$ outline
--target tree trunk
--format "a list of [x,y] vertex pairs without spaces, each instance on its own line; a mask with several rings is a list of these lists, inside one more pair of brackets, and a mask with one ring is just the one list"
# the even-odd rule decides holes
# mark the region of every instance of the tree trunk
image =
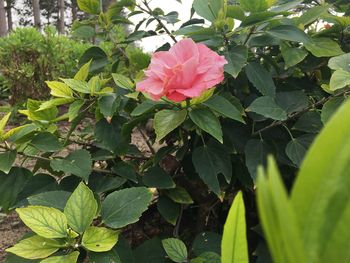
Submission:
[[13,27],[12,11],[12,7],[13,1],[11,0],[6,0],[7,6],[6,5],[7,17],[8,31],[12,31]]
[[65,30],[65,18],[64,14],[65,10],[65,4],[64,0],[58,0],[59,2],[58,1],[59,7],[59,19],[58,30],[60,34],[64,34]]
[[72,23],[77,20],[77,2],[76,0],[72,0],[71,3],[72,20]]
[[34,26],[38,29],[40,30],[41,28],[41,18],[40,5],[39,0],[32,0],[33,9],[34,19]]
[[7,23],[5,7],[4,0],[0,0],[0,37],[5,36],[7,33]]

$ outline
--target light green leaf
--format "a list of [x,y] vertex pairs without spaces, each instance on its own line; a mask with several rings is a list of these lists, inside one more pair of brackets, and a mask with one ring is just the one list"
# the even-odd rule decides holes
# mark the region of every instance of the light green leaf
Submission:
[[340,69],[345,71],[350,72],[350,53],[347,53],[342,55],[334,57],[331,58],[328,63],[328,67],[334,70],[340,70]]
[[68,85],[62,82],[54,81],[47,81],[45,82],[50,89],[51,91],[51,95],[55,97],[64,98],[71,98],[73,97],[73,93],[71,89],[70,89]]
[[33,236],[20,241],[14,246],[7,249],[6,250],[6,251],[27,259],[36,259],[45,258],[58,251],[61,246],[61,245],[58,241],[51,239],[49,239],[36,235]]
[[179,126],[185,121],[187,114],[187,110],[166,110],[166,109],[156,113],[154,119],[154,128],[157,136],[156,140],[159,141],[165,137],[168,134]]
[[25,208],[17,208],[16,211],[21,219],[24,223],[26,225],[36,233],[41,236],[47,238],[62,238],[67,236],[67,220],[64,214],[60,211],[56,209],[42,206],[29,206]]
[[12,166],[15,161],[17,154],[17,152],[15,151],[7,151],[5,152],[0,154],[0,171],[2,171],[7,174],[8,174],[11,169]]
[[58,106],[66,104],[68,104],[74,101],[74,98],[55,98],[41,104],[38,110],[36,111],[40,111],[52,108]]
[[308,52],[302,48],[293,48],[291,47],[287,44],[283,42],[280,44],[281,53],[285,62],[285,69],[287,69],[291,67],[296,65],[304,60],[308,54]]
[[64,209],[64,213],[67,218],[67,222],[72,229],[81,234],[83,233],[92,222],[96,214],[97,210],[97,203],[92,192],[82,181],[74,191],[68,200],[66,205]]
[[76,263],[78,259],[79,255],[79,252],[77,251],[75,251],[67,255],[59,256],[53,256],[43,260],[39,263]]
[[339,69],[335,71],[331,77],[330,82],[330,89],[333,91],[344,88],[349,85],[350,85],[350,72],[345,71],[341,69]]
[[101,227],[90,226],[85,232],[82,239],[82,244],[87,250],[97,252],[102,252],[111,250],[114,247],[118,240],[118,231],[112,230],[107,228]]
[[218,18],[220,10],[223,8],[223,0],[194,0],[193,5],[193,7],[197,14],[202,17],[212,22],[214,21]]
[[341,49],[337,42],[336,42],[329,38],[313,38],[312,40],[304,45],[307,50],[311,52],[314,56],[319,57],[331,57],[340,55],[345,53],[341,50]]
[[103,222],[108,226],[114,228],[121,228],[129,224],[137,222],[139,218],[146,209],[151,201],[152,195],[148,188],[143,187],[135,187],[113,192],[106,197],[102,204],[101,213]]
[[91,92],[90,87],[87,82],[82,81],[73,79],[60,79],[72,89],[78,92],[86,94],[90,94]]
[[34,136],[30,143],[36,148],[41,151],[46,152],[55,152],[61,149],[62,148],[62,144],[61,144],[56,136],[51,133],[47,132],[41,132],[43,133],[38,133],[38,134]]
[[270,7],[277,1],[275,0],[239,0],[240,5],[245,11],[255,13],[263,11],[265,11]]
[[214,95],[206,101],[203,104],[207,106],[221,115],[228,118],[239,121],[240,122],[245,123],[242,117],[241,112],[241,111],[234,106],[230,101],[223,97],[218,95]]
[[224,53],[225,57],[228,62],[229,63],[224,66],[225,72],[226,72],[230,74],[235,78],[238,76],[244,66],[246,65],[248,56],[248,49],[244,46],[235,46],[235,47],[228,51]]
[[276,91],[276,87],[273,81],[271,74],[261,65],[255,62],[251,62],[253,63],[249,63],[245,68],[245,71],[247,76],[249,80],[254,86],[261,94],[266,95],[273,97],[275,96]]
[[76,80],[82,81],[86,81],[89,74],[89,71],[92,60],[90,60],[90,61],[84,64],[75,75],[74,78]]
[[247,240],[246,230],[245,211],[244,200],[243,202],[242,192],[239,192],[236,196],[228,214],[224,228],[221,248],[222,254],[222,263],[249,263],[248,249]]
[[101,10],[100,9],[100,4],[98,0],[77,0],[78,7],[83,11],[89,14],[99,15],[97,14],[99,14]]
[[306,33],[295,26],[287,25],[279,25],[267,31],[268,34],[274,37],[284,40],[296,42],[300,42],[305,44],[310,42],[310,38]]
[[293,188],[291,198],[301,230],[303,240],[309,255],[308,262],[348,262],[348,244],[350,238],[349,233],[345,229],[350,219],[350,208],[349,195],[350,179],[349,175],[350,163],[350,102],[348,99],[339,109],[327,123],[309,150],[305,158]]
[[0,139],[1,137],[1,136],[4,132],[4,130],[11,115],[11,112],[10,112],[5,115],[3,117],[0,121]]
[[162,244],[167,254],[171,260],[178,263],[187,262],[187,257],[188,255],[186,246],[181,240],[174,238],[170,238],[162,240]]
[[223,136],[222,132],[221,125],[218,119],[212,111],[206,108],[195,108],[195,109],[190,110],[189,115],[191,119],[199,128],[213,136],[216,139],[220,142],[223,143]]
[[91,172],[92,168],[91,169],[92,163],[91,156],[89,152],[87,150],[81,149],[82,150],[77,150],[69,154],[66,158],[62,159],[58,159],[58,158],[51,160],[50,165],[54,171],[61,171],[69,174],[73,174],[82,178],[86,181],[88,181],[89,176]]
[[112,75],[114,81],[118,87],[128,90],[134,90],[134,83],[128,78],[120,74],[114,73]]
[[79,112],[82,106],[84,105],[85,101],[83,100],[78,100],[74,102],[70,105],[70,106],[68,110],[69,122],[73,121],[79,114]]
[[176,188],[167,190],[166,193],[167,196],[172,200],[177,203],[182,204],[193,204],[193,202],[192,198],[188,192],[184,188],[177,186]]
[[329,120],[340,106],[344,101],[344,98],[342,97],[335,97],[329,100],[323,105],[321,115],[321,119],[324,124]]
[[259,114],[265,117],[270,118],[276,120],[286,120],[287,118],[287,113],[276,103],[274,99],[268,96],[262,96],[264,97],[259,97],[251,103],[247,110],[248,111],[254,112]]
[[264,171],[261,166],[258,173],[257,188],[257,201],[259,214],[262,225],[269,248],[275,263],[276,262],[294,263],[297,262],[304,263],[309,262],[306,257],[306,249],[303,242],[295,211],[287,195],[287,192],[282,182],[276,163],[271,156],[268,160],[267,176],[266,177]]

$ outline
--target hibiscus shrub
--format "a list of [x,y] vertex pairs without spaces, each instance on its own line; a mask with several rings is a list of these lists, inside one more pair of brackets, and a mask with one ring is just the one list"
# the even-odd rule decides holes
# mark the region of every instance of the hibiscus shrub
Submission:
[[[182,24],[176,31],[170,31],[167,26],[178,21],[176,12],[165,14],[160,8],[152,9],[146,0],[138,4],[131,0],[113,2],[106,12],[100,12],[98,0],[78,0],[79,7],[90,15],[89,19],[80,25],[95,23],[97,29],[96,38],[102,37],[113,46],[109,61],[97,45],[85,53],[81,68],[73,78],[46,82],[51,91],[52,99],[47,101],[27,100],[27,109],[19,111],[28,118],[28,122],[9,131],[5,128],[11,114],[4,116],[0,123],[1,147],[3,151],[0,155],[0,206],[5,213],[16,208],[21,219],[34,233],[9,249],[9,261],[18,262],[20,257],[47,262],[81,262],[87,257],[94,262],[220,262],[221,235],[229,208],[235,195],[242,190],[245,201],[248,243],[248,256],[251,262],[271,262],[254,202],[257,166],[265,165],[267,154],[274,155],[286,186],[290,188],[306,151],[316,135],[349,93],[350,65],[350,22],[348,1],[291,1],[243,0],[237,1],[215,0],[194,0],[191,19]],[[128,45],[143,38],[167,34],[170,40],[153,53],[150,63],[147,55],[128,56]],[[129,23],[127,18],[144,12],[146,16],[126,39],[119,41],[113,37],[113,24]],[[131,66],[136,70],[125,75],[118,65]],[[125,8],[129,9],[126,17],[116,16]],[[137,148],[133,139],[143,140],[142,147]],[[27,160],[32,160],[33,168],[26,169]],[[33,249],[38,253],[27,253]],[[108,70],[102,70],[107,64]]]

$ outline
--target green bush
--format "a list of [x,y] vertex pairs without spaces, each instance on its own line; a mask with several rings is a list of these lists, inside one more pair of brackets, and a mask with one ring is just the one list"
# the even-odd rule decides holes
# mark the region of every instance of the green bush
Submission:
[[76,71],[79,58],[82,54],[90,45],[84,44],[71,40],[64,36],[58,36],[54,28],[48,27],[43,35],[34,28],[20,28],[11,33],[8,37],[0,39],[0,71],[2,72],[3,78],[1,90],[10,90],[10,103],[21,102],[28,97],[38,99],[47,98],[50,93],[44,81],[55,79],[59,77],[70,77]]

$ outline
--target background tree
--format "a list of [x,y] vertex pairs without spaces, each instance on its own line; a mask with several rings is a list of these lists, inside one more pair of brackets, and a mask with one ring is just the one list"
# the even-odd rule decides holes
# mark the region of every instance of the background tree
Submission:
[[41,27],[41,19],[40,4],[39,0],[33,0],[32,4],[33,8],[34,24],[36,28],[40,29]]
[[63,0],[58,0],[59,12],[58,27],[58,31],[60,34],[64,34],[65,28],[65,1]]
[[7,34],[7,24],[6,13],[4,0],[0,0],[0,36],[3,36]]
[[11,31],[13,27],[13,23],[12,10],[14,6],[15,2],[14,0],[6,0],[6,7],[7,17],[8,31]]

